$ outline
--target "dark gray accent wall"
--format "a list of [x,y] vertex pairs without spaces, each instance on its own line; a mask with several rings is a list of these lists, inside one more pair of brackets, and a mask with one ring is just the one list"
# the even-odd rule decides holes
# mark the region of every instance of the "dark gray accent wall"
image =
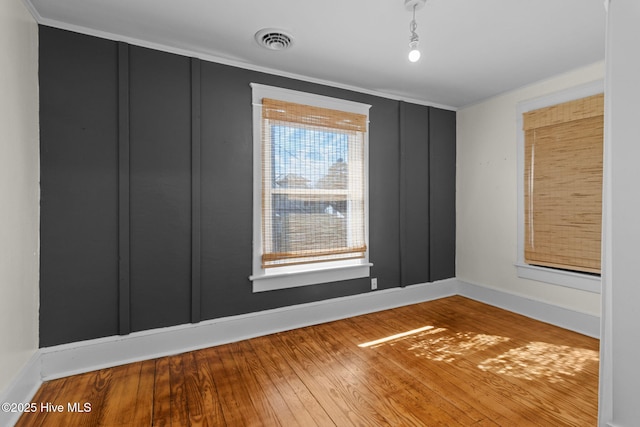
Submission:
[[130,170],[130,258],[131,331],[136,331],[190,322],[191,317],[191,75],[190,58],[132,46],[129,48]]
[[117,43],[56,30],[55,37],[47,37],[51,30],[43,29],[40,40],[40,81],[41,233],[40,298],[40,334],[42,346],[118,334],[118,52]]
[[451,277],[455,274],[455,113],[331,87],[189,58],[41,26],[40,31],[41,158],[42,201],[41,218],[41,347],[53,345],[369,292],[370,280],[366,278],[253,294],[250,280],[252,248],[252,129],[251,82],[277,86],[370,104],[370,257],[380,290]]
[[440,280],[455,277],[456,206],[455,202],[456,180],[456,146],[455,142],[456,134],[456,117],[453,112],[434,108],[430,108],[429,113],[430,120],[429,135],[429,169],[430,173],[429,186],[429,193],[430,197],[429,212],[431,226],[429,236],[430,258],[430,281]]
[[400,102],[400,118],[401,122],[400,137],[400,149],[401,155],[400,172],[401,182],[400,193],[401,201],[400,205],[401,219],[401,255],[400,259],[401,275],[400,285],[404,286],[412,284],[429,282],[430,276],[430,244],[429,240],[430,226],[430,197],[429,176],[430,172],[429,161],[429,133],[430,127],[429,108],[423,106]]

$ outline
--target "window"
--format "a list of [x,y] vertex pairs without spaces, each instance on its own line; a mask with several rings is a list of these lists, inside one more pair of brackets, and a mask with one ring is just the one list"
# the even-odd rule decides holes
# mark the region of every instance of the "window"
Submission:
[[600,277],[594,275],[600,274],[602,205],[603,116],[604,106],[601,83],[594,84],[521,105],[519,109],[520,132],[519,145],[519,168],[521,196],[519,202],[519,276],[599,292]]
[[261,85],[252,84],[254,117],[254,216],[253,291],[264,291],[368,276],[370,265],[368,261],[368,188],[367,181],[368,105]]
[[523,128],[525,135],[525,261],[529,264],[542,265],[576,271],[600,273],[602,207],[603,114],[604,108],[603,95],[599,94],[524,113]]

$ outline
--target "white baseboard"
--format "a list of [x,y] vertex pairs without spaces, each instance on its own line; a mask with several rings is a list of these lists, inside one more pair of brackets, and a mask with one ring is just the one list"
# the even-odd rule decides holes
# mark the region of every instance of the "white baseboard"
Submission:
[[600,317],[561,307],[488,287],[457,280],[458,284],[457,289],[459,295],[514,312],[528,317],[548,323],[595,338],[600,338]]
[[68,344],[41,349],[42,359],[42,379],[48,380],[118,365],[180,353],[288,330],[411,304],[450,296],[456,294],[456,283],[455,278],[437,282],[370,292],[363,294],[286,307],[242,315],[227,317],[203,322],[134,333],[124,336],[116,336]]
[[[139,332],[124,336],[115,336],[43,348],[38,351],[3,395],[0,402],[29,402],[42,382],[49,380],[109,367],[176,354],[297,328],[341,319],[455,295],[459,295],[511,311],[593,337],[599,337],[600,321],[597,317],[487,287],[469,283],[455,279],[448,279],[442,281],[377,291],[351,296],[206,321],[196,324],[190,324]],[[18,418],[12,414],[0,413],[0,425],[12,426]]]
[[[0,396],[0,404],[9,403],[28,403],[42,384],[41,373],[41,351],[36,351],[3,393]],[[18,420],[23,413],[0,410],[0,426],[13,426]]]

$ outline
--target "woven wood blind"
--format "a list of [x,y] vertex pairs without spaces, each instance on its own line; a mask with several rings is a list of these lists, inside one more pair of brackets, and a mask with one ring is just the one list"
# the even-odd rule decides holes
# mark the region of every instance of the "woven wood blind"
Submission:
[[364,115],[264,98],[262,102],[262,183],[263,193],[262,214],[263,234],[262,267],[267,268],[309,263],[333,261],[364,257],[366,252],[365,233],[365,136],[368,118]]
[[604,109],[603,94],[585,98],[525,113],[522,118],[525,138],[525,261],[531,264],[600,274],[601,254],[603,124]]
[[277,120],[303,125],[314,126],[350,131],[366,132],[366,127],[367,119],[366,115],[324,108],[294,103],[266,98],[263,98],[262,103],[263,118]]

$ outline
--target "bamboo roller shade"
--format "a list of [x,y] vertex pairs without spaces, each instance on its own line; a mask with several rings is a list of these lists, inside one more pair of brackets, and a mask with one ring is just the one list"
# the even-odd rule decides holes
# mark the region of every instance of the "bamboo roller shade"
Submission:
[[524,113],[523,118],[525,140],[525,261],[530,264],[594,273],[600,273],[601,263],[602,175],[604,97],[600,94]]
[[365,132],[367,119],[366,115],[294,103],[267,98],[263,98],[262,102],[263,110],[263,118],[273,120],[277,120],[311,126],[318,126],[327,128],[361,132]]
[[[347,157],[338,161],[323,160],[327,173],[317,177],[318,160],[313,163],[299,162],[299,168],[286,177],[279,180],[273,177],[273,163],[279,155],[274,155],[269,126],[263,124],[263,162],[262,166],[263,182],[262,208],[263,238],[262,268],[266,268],[359,258],[364,257],[367,249],[365,242],[364,169],[364,147],[362,134],[367,131],[367,119],[366,115],[272,99],[262,98],[262,115],[264,120],[272,124],[312,129],[323,128],[327,131],[360,136],[350,140]],[[293,135],[288,149],[304,156],[305,142]],[[337,203],[348,208],[340,212],[318,212],[309,206],[332,206]]]

